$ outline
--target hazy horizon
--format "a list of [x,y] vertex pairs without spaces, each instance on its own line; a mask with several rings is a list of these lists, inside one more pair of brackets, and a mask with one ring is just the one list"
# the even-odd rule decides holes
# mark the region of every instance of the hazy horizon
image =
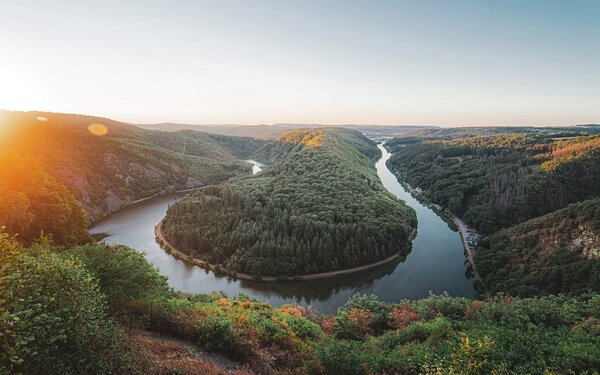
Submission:
[[0,63],[0,108],[22,111],[35,110],[100,116],[135,124],[172,123],[206,125],[252,125],[290,123],[336,125],[357,124],[439,126],[560,126],[600,123],[600,24],[595,20],[600,11],[600,2],[581,0],[568,2],[552,1],[378,1],[284,2],[272,0],[254,1],[105,2],[99,3],[67,1],[49,2],[30,0],[11,2],[0,0],[0,48],[4,53]]
[[400,123],[319,123],[284,122],[270,123],[198,123],[169,121],[151,122],[133,122],[108,116],[91,113],[76,113],[58,112],[35,109],[16,110],[5,108],[0,108],[0,112],[4,111],[11,112],[38,113],[48,113],[70,115],[77,115],[104,118],[136,126],[145,126],[147,127],[165,125],[173,125],[207,127],[227,127],[246,126],[250,127],[255,126],[320,126],[325,127],[329,126],[333,127],[354,126],[377,126],[400,127],[436,127],[440,128],[483,127],[532,127],[536,128],[549,127],[596,126],[600,126],[600,123],[580,123],[564,124],[530,125],[526,124],[518,125],[514,124],[510,125],[454,125],[432,124]]

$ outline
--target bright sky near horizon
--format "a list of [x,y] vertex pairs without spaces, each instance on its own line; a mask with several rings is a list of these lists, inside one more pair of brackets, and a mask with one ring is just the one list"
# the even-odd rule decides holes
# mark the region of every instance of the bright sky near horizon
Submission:
[[405,1],[269,1],[265,0],[173,1],[60,1],[0,0],[0,108],[15,110],[38,110],[97,115],[137,123],[163,122],[252,124],[286,122],[337,124],[427,124],[447,126],[488,125],[560,125],[600,122],[600,1],[501,0]]

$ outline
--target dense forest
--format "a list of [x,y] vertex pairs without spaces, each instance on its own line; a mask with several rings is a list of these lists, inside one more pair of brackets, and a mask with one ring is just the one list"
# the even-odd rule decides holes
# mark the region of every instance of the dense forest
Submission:
[[[55,243],[65,245],[79,244],[91,240],[87,230],[88,222],[141,198],[176,190],[193,188],[219,182],[236,175],[250,173],[249,165],[239,159],[247,157],[267,142],[255,139],[204,134],[192,131],[166,132],[143,130],[130,125],[96,117],[33,112],[4,112],[0,113],[0,202],[0,226],[4,226],[9,233],[18,233],[20,241],[29,244],[43,233],[53,237]],[[97,128],[101,133],[93,134]]]
[[600,134],[600,125],[596,124],[590,124],[586,125],[582,125],[563,127],[503,127],[499,126],[495,127],[466,127],[425,129],[401,134],[388,141],[385,145],[393,152],[397,152],[399,148],[409,144],[419,143],[423,141],[438,140],[446,140],[503,134],[525,134],[542,136],[549,138],[575,137],[580,136]]
[[247,157],[267,142],[256,139],[207,134],[188,130],[176,132],[152,131],[108,119],[88,116],[35,112],[16,112],[0,111],[0,121],[3,133],[0,139],[2,150],[36,159],[44,171],[65,186],[82,205],[88,217],[93,220],[136,200],[158,193],[197,187],[221,182],[235,175],[247,173],[251,170],[249,165],[239,159]]
[[600,195],[600,136],[585,136],[566,139],[553,139],[533,134],[498,134],[500,135],[470,137],[447,141],[425,141],[400,148],[387,163],[410,186],[421,188],[426,199],[443,206],[464,219],[471,226],[484,233],[492,233],[498,230],[553,211],[572,203]]
[[[600,261],[598,253],[600,246],[600,205],[597,198],[600,194],[600,135],[563,136],[568,132],[596,133],[597,126],[568,128],[517,129],[514,133],[471,136],[478,128],[433,130],[396,139],[392,147],[397,151],[388,163],[401,179],[419,190],[422,198],[435,203],[464,219],[472,228],[489,235],[479,245],[475,252],[475,265],[487,289],[493,293],[506,293],[517,296],[529,296],[562,293],[578,294],[600,290]],[[429,140],[436,136],[458,137],[450,140]],[[482,128],[482,132],[494,131]]]
[[494,293],[503,292],[516,296],[527,296],[564,293],[582,294],[589,290],[600,291],[600,199],[597,198],[570,205],[565,208],[498,232],[484,239],[478,248],[475,257],[478,271],[490,291]]
[[56,243],[66,245],[74,245],[92,241],[87,231],[87,220],[81,205],[62,183],[44,171],[37,160],[30,156],[24,156],[16,153],[0,151],[0,226],[10,233],[17,234],[20,241],[26,244],[30,244],[42,234],[51,235]]
[[255,158],[275,162],[258,175],[239,178],[218,186],[211,186],[171,206],[162,224],[163,234],[172,245],[184,252],[213,264],[220,264],[226,271],[248,273],[257,277],[269,275],[285,277],[343,269],[375,262],[399,253],[406,254],[410,249],[410,236],[417,223],[414,211],[386,191],[377,176],[374,164],[380,153],[375,144],[356,131],[340,129],[293,131],[257,151]]
[[578,297],[552,296],[528,299],[499,297],[485,301],[433,296],[414,302],[404,301],[394,304],[380,303],[375,296],[354,296],[334,315],[323,315],[311,309],[288,305],[277,308],[241,295],[230,299],[220,293],[192,295],[172,291],[163,277],[135,250],[119,245],[90,244],[68,248],[52,246],[45,238],[26,249],[7,234],[0,234],[0,370],[0,374],[108,374],[121,373],[144,374],[223,374],[232,372],[222,371],[183,344],[189,342],[208,350],[223,354],[246,366],[234,372],[238,375],[256,373],[321,374],[513,374],[594,374],[600,366],[600,296],[588,293]]

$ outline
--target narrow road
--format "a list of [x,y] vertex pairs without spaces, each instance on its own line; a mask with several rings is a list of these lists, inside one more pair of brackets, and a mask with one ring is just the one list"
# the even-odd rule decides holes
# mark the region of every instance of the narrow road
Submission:
[[466,251],[467,257],[472,267],[475,278],[479,281],[483,288],[486,295],[486,298],[490,298],[490,293],[482,279],[478,274],[473,256],[473,250],[470,246],[467,240],[468,228],[466,224],[459,218],[453,215],[452,216],[453,222],[457,225],[460,231],[464,247]]

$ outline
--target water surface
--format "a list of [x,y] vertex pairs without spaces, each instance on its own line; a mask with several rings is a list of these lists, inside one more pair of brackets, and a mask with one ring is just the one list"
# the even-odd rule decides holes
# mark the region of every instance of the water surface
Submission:
[[155,241],[154,227],[164,216],[168,207],[182,196],[176,194],[153,199],[123,210],[104,219],[91,229],[91,233],[106,233],[105,242],[125,244],[145,253],[149,261],[158,267],[160,272],[169,277],[170,284],[176,289],[194,293],[207,293],[220,290],[231,296],[243,292],[276,305],[287,303],[310,305],[323,312],[333,312],[355,293],[376,294],[383,301],[394,302],[404,299],[416,299],[426,297],[430,291],[436,294],[447,293],[453,296],[474,297],[473,281],[466,277],[465,257],[460,237],[436,212],[417,201],[401,186],[385,164],[391,155],[380,145],[382,157],[376,164],[378,174],[387,189],[417,211],[418,229],[411,253],[403,260],[397,260],[364,272],[327,279],[297,282],[258,282],[217,277],[212,272],[186,264],[163,251]]

